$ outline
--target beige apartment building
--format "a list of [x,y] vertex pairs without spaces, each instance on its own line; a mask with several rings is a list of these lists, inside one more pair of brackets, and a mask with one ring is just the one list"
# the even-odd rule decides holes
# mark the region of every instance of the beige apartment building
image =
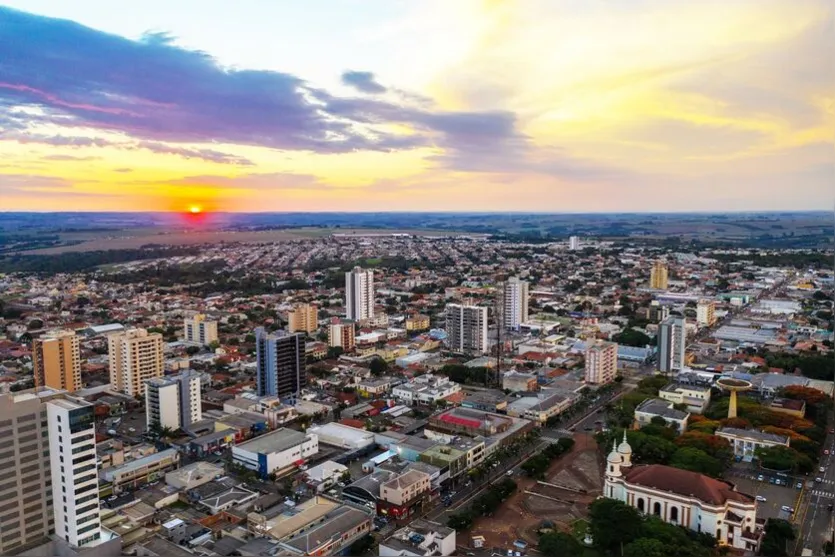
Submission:
[[346,352],[352,351],[356,347],[355,336],[355,325],[353,321],[348,320],[344,320],[334,317],[329,325],[328,336],[328,343],[329,347],[341,347]]
[[715,308],[716,306],[715,301],[707,299],[700,299],[697,304],[697,326],[709,327],[714,325],[716,321]]
[[617,344],[609,342],[596,342],[587,348],[585,356],[585,381],[589,383],[601,385],[611,383],[615,378],[617,371]]
[[650,287],[654,289],[666,290],[668,287],[668,268],[665,262],[658,260],[653,265],[651,270]]
[[8,555],[45,542],[54,531],[52,488],[46,402],[63,396],[64,392],[43,388],[0,395],[0,439],[4,440],[0,451],[0,555]]
[[413,314],[405,319],[405,327],[407,331],[419,331],[428,330],[430,327],[430,320],[429,316],[421,314]]
[[43,336],[33,340],[32,355],[34,370],[35,387],[48,387],[72,392],[82,388],[80,366],[79,340],[74,331],[66,330],[50,331]]
[[209,345],[214,342],[218,341],[218,325],[216,321],[207,319],[205,314],[197,314],[189,319],[185,319],[184,324],[184,341],[204,345]]
[[288,314],[288,330],[290,333],[303,332],[308,334],[314,332],[318,329],[318,307],[310,304],[297,304]]
[[162,377],[164,372],[163,357],[163,339],[161,333],[149,333],[144,329],[131,329],[124,332],[111,335],[108,338],[110,377],[112,388],[132,396],[144,396],[146,386],[145,381],[157,377]]

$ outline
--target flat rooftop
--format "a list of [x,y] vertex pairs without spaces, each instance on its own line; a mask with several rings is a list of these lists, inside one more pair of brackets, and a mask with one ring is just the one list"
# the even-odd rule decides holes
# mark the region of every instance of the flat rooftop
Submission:
[[288,428],[281,428],[236,446],[237,448],[256,453],[269,453],[280,452],[303,443],[309,437],[305,434]]

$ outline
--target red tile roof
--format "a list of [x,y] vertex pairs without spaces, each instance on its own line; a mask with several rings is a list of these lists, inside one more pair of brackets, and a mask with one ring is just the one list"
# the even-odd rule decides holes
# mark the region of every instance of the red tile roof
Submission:
[[729,501],[754,504],[754,500],[752,496],[736,491],[732,483],[712,478],[695,472],[662,465],[646,465],[637,467],[628,471],[625,478],[628,483],[686,496],[691,496],[703,502],[714,505],[721,505]]

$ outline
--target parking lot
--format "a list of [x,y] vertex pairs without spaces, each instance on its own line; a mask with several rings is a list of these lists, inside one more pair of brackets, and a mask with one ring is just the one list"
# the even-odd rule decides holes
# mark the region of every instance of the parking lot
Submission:
[[789,480],[793,483],[788,486],[771,484],[766,476],[762,482],[757,479],[758,475],[743,477],[733,477],[729,479],[736,484],[739,491],[753,496],[765,497],[766,501],[758,501],[758,518],[778,518],[789,519],[788,513],[782,511],[780,507],[785,506],[798,509],[801,490],[796,488],[796,480]]

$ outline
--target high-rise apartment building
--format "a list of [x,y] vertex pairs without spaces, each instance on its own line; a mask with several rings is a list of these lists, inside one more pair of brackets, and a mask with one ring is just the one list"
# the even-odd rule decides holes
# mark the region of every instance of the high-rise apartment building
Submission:
[[678,317],[670,317],[659,324],[658,335],[658,370],[664,373],[668,373],[681,370],[685,365],[686,343],[686,332],[685,319]]
[[148,425],[157,424],[161,427],[175,430],[183,428],[202,419],[201,402],[201,383],[199,374],[190,369],[177,375],[150,379],[146,383],[146,417]]
[[293,309],[288,312],[288,330],[290,333],[303,332],[308,334],[315,332],[318,328],[318,309],[316,305],[308,304],[298,304]]
[[218,340],[218,325],[216,321],[207,319],[205,315],[201,314],[197,314],[190,318],[184,320],[184,338],[185,342],[208,345]]
[[715,308],[715,301],[706,299],[700,299],[697,304],[696,313],[697,325],[704,327],[709,327],[714,325],[716,321]]
[[462,352],[484,353],[488,352],[488,308],[470,305],[454,304],[447,304],[445,313],[447,340],[450,350]]
[[275,333],[269,333],[262,327],[255,329],[256,343],[257,385],[258,395],[294,399],[306,383],[303,361],[305,350],[303,336],[299,334],[290,334],[285,331],[279,331]]
[[346,318],[356,321],[360,321],[372,318],[374,314],[375,297],[374,290],[374,278],[372,270],[366,270],[355,266],[353,270],[345,273]]
[[32,353],[35,386],[64,390],[71,392],[81,389],[81,370],[79,346],[79,340],[74,331],[65,330],[47,332],[44,336],[33,340]]
[[648,309],[648,317],[649,321],[656,323],[663,321],[669,317],[669,307],[661,304],[657,300],[653,300],[650,305]]
[[666,290],[668,287],[668,268],[666,263],[660,260],[655,261],[651,270],[650,287],[654,289]]
[[588,346],[585,353],[585,382],[592,384],[601,385],[611,383],[615,379],[617,372],[617,352],[618,344],[610,342],[595,342]]
[[355,322],[348,320],[343,320],[335,317],[331,319],[328,328],[328,345],[331,347],[341,347],[346,352],[353,350],[355,347]]
[[529,283],[521,280],[517,277],[513,277],[502,284],[501,297],[502,325],[505,329],[518,330],[523,322],[528,321],[529,313]]
[[112,388],[132,396],[144,396],[146,381],[155,377],[161,377],[164,371],[163,340],[161,333],[149,333],[144,329],[131,329],[126,331],[108,336],[109,363],[110,369],[110,380]]
[[[45,542],[54,531],[52,480],[50,473],[50,445],[46,402],[51,399],[63,396],[65,392],[44,388],[0,395],[0,437],[3,441],[0,450],[0,555],[9,555]],[[60,496],[57,502],[63,502]]]
[[55,535],[63,539],[73,547],[80,548],[97,544],[101,538],[101,532],[94,410],[93,405],[80,399],[62,398],[46,402],[50,452],[50,466],[55,524]]
[[569,239],[569,250],[574,251],[579,250],[581,245],[579,236],[571,236]]

